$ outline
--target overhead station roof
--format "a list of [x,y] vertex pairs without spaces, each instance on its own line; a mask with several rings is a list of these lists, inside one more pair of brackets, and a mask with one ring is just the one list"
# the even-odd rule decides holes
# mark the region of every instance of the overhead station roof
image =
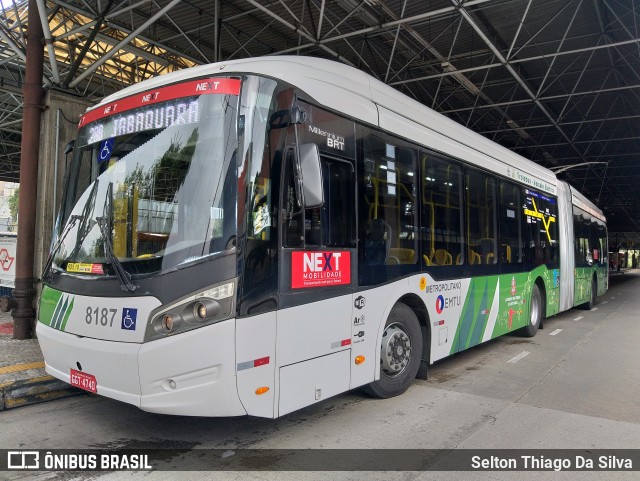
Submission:
[[[415,99],[516,152],[551,169],[580,190],[606,213],[611,231],[620,233],[619,242],[640,237],[640,38],[640,8],[634,0],[284,0],[263,1],[249,0],[36,0],[45,11],[53,48],[45,50],[45,82],[53,88],[60,88],[93,101],[133,83],[171,71],[216,61],[268,55],[299,54],[330,58],[357,67]],[[0,0],[0,179],[17,180],[21,133],[21,87],[24,71],[27,1]]]

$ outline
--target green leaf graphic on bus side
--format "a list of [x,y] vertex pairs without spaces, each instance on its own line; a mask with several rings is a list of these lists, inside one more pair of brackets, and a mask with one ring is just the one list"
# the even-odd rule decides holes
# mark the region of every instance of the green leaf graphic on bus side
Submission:
[[75,297],[45,286],[42,293],[40,304],[39,321],[44,324],[59,330],[64,330],[64,329],[72,311]]

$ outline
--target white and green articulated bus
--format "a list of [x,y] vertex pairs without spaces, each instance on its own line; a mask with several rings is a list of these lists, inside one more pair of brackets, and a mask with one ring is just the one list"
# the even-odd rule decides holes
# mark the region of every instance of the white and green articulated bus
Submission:
[[512,331],[533,337],[545,318],[579,305],[590,308],[607,288],[607,234],[605,217],[595,205],[548,170],[459,125],[354,68],[318,58],[272,57],[224,62],[168,74],[124,89],[87,111],[81,119],[50,259],[44,273],[37,331],[48,373],[73,385],[157,413],[203,416],[249,415],[274,418],[357,387],[384,398],[402,394],[416,377],[426,377],[429,364]]

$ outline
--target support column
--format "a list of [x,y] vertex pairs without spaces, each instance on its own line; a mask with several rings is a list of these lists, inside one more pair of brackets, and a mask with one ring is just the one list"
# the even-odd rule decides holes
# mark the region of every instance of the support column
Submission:
[[[34,253],[34,273],[40,278],[49,253],[53,228],[63,195],[63,182],[68,160],[70,162],[72,154],[65,158],[64,149],[68,142],[76,138],[79,118],[91,104],[82,98],[57,90],[48,90],[44,99],[45,110],[42,115],[38,176],[38,193],[36,211],[36,231]],[[39,279],[36,279],[36,291],[40,291]]]
[[40,21],[36,0],[29,0],[28,9],[28,19],[26,65],[25,81],[23,87],[23,117],[20,170],[19,224],[16,258],[16,278],[13,293],[15,307],[12,312],[14,320],[13,339],[26,339],[31,337],[35,314],[33,303],[35,291],[33,281],[35,226],[39,142],[43,89],[42,85],[44,50],[42,25]]

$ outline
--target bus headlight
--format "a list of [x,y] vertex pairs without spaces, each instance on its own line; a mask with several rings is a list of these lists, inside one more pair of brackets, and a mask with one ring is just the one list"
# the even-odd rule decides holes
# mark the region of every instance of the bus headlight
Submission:
[[150,341],[197,328],[227,319],[232,315],[235,304],[235,280],[231,280],[188,295],[169,305],[163,306],[152,312],[150,322],[145,334],[145,341]]
[[211,319],[217,318],[222,310],[222,306],[220,302],[209,298],[199,298],[194,302],[186,304],[182,313],[182,317],[189,322],[201,323]]
[[161,325],[162,329],[166,332],[170,332],[173,330],[174,324],[173,316],[169,314],[163,316]]
[[194,308],[194,313],[196,318],[200,320],[205,320],[207,315],[207,309],[205,304],[201,302],[197,302]]
[[155,332],[161,335],[168,334],[172,332],[176,328],[180,325],[180,316],[172,312],[171,313],[167,313],[155,319],[153,326]]

